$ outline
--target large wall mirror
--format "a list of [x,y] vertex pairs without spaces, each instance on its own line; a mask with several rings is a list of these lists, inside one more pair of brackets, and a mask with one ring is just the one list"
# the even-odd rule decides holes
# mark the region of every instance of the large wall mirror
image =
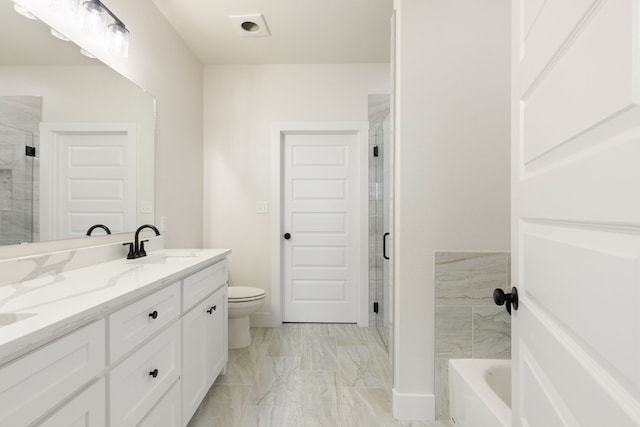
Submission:
[[[125,78],[97,60],[84,56],[76,45],[53,35],[49,26],[36,19],[29,19],[15,12],[13,1],[0,0],[0,245],[6,245],[82,237],[93,224],[104,224],[113,233],[134,231],[139,224],[152,223],[154,216],[154,163],[155,99]],[[104,230],[96,229],[95,234],[105,234]]]

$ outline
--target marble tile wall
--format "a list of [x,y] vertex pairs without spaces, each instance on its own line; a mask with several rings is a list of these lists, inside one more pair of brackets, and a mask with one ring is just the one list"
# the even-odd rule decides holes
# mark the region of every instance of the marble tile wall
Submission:
[[[373,327],[384,327],[384,305],[383,301],[384,291],[384,283],[382,259],[383,211],[383,163],[382,159],[383,149],[382,127],[385,119],[390,113],[390,96],[386,94],[368,95],[369,131],[369,267],[369,305],[370,309],[369,316],[369,325]],[[373,312],[373,305],[375,301],[379,302],[379,310],[377,314]],[[373,147],[378,145],[379,157],[373,157]]]
[[435,253],[435,373],[436,419],[445,420],[450,418],[449,406],[448,367],[448,360],[454,358],[482,358],[511,359],[510,318],[503,306],[497,306],[493,303],[492,294],[495,288],[510,289],[510,252],[480,252],[444,251]]

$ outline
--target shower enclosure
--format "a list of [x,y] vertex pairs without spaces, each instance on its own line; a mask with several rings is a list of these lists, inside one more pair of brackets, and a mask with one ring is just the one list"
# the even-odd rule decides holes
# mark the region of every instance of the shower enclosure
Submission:
[[37,225],[35,216],[36,208],[34,200],[35,165],[34,134],[27,130],[0,123],[0,245],[15,244],[33,241]]
[[6,245],[37,241],[39,236],[39,161],[36,155],[39,144],[39,125],[41,121],[41,111],[42,101],[41,97],[23,96],[0,96],[0,245]]
[[392,316],[392,268],[391,245],[392,197],[391,173],[392,165],[392,150],[390,126],[390,95],[369,95],[369,146],[370,150],[369,173],[369,230],[370,302],[371,306],[370,317],[370,325],[378,330],[381,339],[388,351],[390,348]]

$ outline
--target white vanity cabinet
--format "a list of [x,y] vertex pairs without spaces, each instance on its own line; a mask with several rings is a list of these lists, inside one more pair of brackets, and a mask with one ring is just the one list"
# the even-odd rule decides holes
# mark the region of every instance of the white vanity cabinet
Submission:
[[227,361],[227,262],[223,259],[200,269],[192,268],[186,273],[172,272],[172,282],[161,282],[163,277],[154,275],[147,292],[139,292],[137,297],[123,292],[117,306],[111,305],[113,300],[105,300],[103,310],[85,319],[91,322],[28,353],[0,366],[0,427],[11,427],[35,425],[49,427],[131,427],[185,427]]
[[[227,329],[227,270],[226,261],[222,261],[185,280],[183,284],[184,301],[191,301],[191,305],[186,307],[187,312],[183,315],[182,322],[183,345],[182,398],[182,411],[183,425],[187,424],[217,377],[224,368],[228,360]],[[194,295],[203,296],[204,283],[208,284],[207,288],[209,296],[194,305],[193,301],[197,299]]]
[[[105,324],[103,320],[98,320],[45,345],[0,368],[0,426],[4,427],[27,426],[44,417],[55,408],[61,405],[84,387],[102,376],[105,368]],[[70,402],[73,408],[65,410],[65,406],[57,410],[63,414],[51,417],[64,417],[68,414],[90,414],[99,415],[104,419],[105,403],[104,398],[100,399],[100,386],[104,396],[104,382],[97,384],[98,394],[92,393],[80,402],[82,407],[77,403]],[[54,425],[45,418],[44,424]]]

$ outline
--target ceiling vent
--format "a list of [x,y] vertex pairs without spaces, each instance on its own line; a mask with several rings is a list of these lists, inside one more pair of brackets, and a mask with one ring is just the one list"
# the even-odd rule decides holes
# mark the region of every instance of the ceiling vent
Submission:
[[235,30],[243,37],[266,37],[271,35],[264,18],[262,14],[250,14],[248,15],[233,15],[229,17]]

